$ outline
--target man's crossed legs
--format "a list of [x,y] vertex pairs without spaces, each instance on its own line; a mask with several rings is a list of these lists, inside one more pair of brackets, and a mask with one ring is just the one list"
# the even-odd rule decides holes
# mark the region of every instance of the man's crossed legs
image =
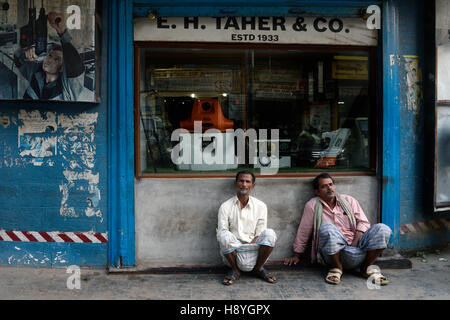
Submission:
[[381,275],[378,268],[369,268],[387,246],[392,232],[390,228],[384,224],[379,223],[374,225],[365,232],[361,237],[356,248],[347,244],[347,241],[341,230],[332,223],[328,222],[322,224],[319,230],[319,249],[325,262],[333,267],[327,276],[326,281],[333,284],[339,284],[343,269],[354,269],[359,267],[361,274],[367,278],[371,276],[382,285],[386,285],[388,281],[385,277]]

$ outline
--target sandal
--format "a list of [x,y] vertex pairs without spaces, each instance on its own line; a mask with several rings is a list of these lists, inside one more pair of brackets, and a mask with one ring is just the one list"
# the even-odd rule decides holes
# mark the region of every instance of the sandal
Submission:
[[367,279],[370,278],[372,279],[372,283],[375,284],[382,285],[382,286],[386,285],[390,282],[389,281],[386,277],[382,275],[380,270],[378,266],[374,265],[369,265],[371,266],[368,266],[365,273],[361,273],[363,274],[361,275]]
[[222,283],[225,285],[230,285],[234,284],[235,281],[239,280],[240,276],[236,271],[232,269],[232,270],[229,271],[225,277]]
[[277,282],[277,281],[276,277],[272,274],[268,272],[263,268],[263,269],[259,271],[253,270],[253,273],[258,277],[266,281],[267,282],[272,283],[272,284]]
[[340,280],[342,275],[342,271],[338,268],[333,268],[331,269],[330,269],[325,279],[325,280],[327,283],[336,285],[340,283]]

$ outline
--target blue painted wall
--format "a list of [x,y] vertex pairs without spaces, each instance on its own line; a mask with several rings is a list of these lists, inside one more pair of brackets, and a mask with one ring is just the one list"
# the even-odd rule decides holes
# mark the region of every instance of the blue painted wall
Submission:
[[[67,103],[23,101],[0,101],[0,116],[2,123],[0,130],[0,231],[73,232],[107,233],[108,229],[108,211],[107,148],[108,144],[107,125],[107,109],[106,54],[97,65],[102,81],[102,103]],[[72,265],[87,266],[107,266],[107,243],[96,243],[0,241],[0,265],[49,266],[54,267]],[[52,155],[40,158],[26,154],[27,147],[18,143],[19,136],[32,138],[56,139],[56,150],[52,148]],[[36,115],[40,122],[44,123],[54,116],[56,126],[40,133],[20,133],[30,122],[24,121],[23,116]],[[91,122],[72,125],[70,121],[83,119],[91,119]],[[105,53],[106,47],[106,38],[96,45]],[[68,176],[68,172],[85,175],[74,179]],[[65,125],[59,121],[63,119],[69,120],[70,124]]]
[[[429,164],[424,157],[432,157],[431,153],[425,152],[427,143],[432,141],[425,133],[426,112],[433,112],[433,110],[425,111],[424,91],[424,76],[427,76],[424,60],[431,57],[425,56],[425,44],[430,43],[425,39],[431,35],[425,35],[424,16],[425,9],[423,1],[412,1],[400,0],[398,7],[399,12],[400,52],[399,76],[401,92],[400,97],[400,153],[399,157],[400,165],[400,224],[409,231],[400,235],[399,249],[412,249],[450,242],[450,233],[444,219],[449,218],[449,214],[434,214],[429,208],[428,193],[433,192],[424,185],[425,175],[429,172],[425,166]],[[421,78],[417,78],[417,100],[413,102],[415,89],[414,84],[408,80],[408,72],[411,77],[411,72],[408,68],[408,60],[415,59],[416,56],[418,60],[418,74]]]
[[133,0],[134,6],[133,11],[136,16],[147,16],[150,12],[164,17],[177,16],[210,16],[214,17],[223,16],[338,16],[345,17],[362,15],[360,10],[372,4],[381,4],[383,1],[375,0],[359,0],[355,1],[351,0],[248,0],[244,2],[239,0],[220,0],[216,1],[204,0],[193,1],[179,0],[166,1],[156,0]]

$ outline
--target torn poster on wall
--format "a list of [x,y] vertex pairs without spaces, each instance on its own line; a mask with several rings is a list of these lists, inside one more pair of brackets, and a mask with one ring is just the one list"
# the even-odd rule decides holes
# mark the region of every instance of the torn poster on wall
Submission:
[[[64,216],[77,217],[83,214],[89,217],[96,216],[103,220],[101,212],[98,208],[101,197],[99,185],[100,174],[94,172],[96,155],[95,130],[99,113],[83,113],[75,115],[57,114],[53,112],[45,112],[20,110],[18,117],[19,121],[18,130],[18,155],[28,164],[39,166],[45,165],[54,166],[55,170],[62,169],[63,181],[59,186],[59,190],[62,196],[61,200],[60,215]],[[14,159],[10,151],[11,160],[5,164],[10,167],[18,163],[18,159]],[[85,205],[80,204],[80,196],[85,198]]]
[[57,153],[57,140],[56,132],[57,128],[56,119],[56,114],[52,112],[47,112],[43,115],[37,110],[28,113],[24,110],[20,110],[18,117],[21,123],[18,128],[18,147],[20,152],[20,156],[30,156],[34,158],[30,161],[35,165],[39,166],[44,163],[44,158],[49,157],[54,157]]
[[419,111],[421,106],[422,101],[422,97],[421,80],[422,82],[421,71],[419,65],[419,56],[405,55],[404,58],[405,63],[404,64],[406,75],[406,80],[408,88],[407,93],[407,102],[408,110],[414,112],[416,115]]
[[30,1],[9,0],[3,3],[0,19],[0,70],[2,74],[0,81],[0,99],[16,100],[14,99],[99,102],[98,93],[96,89],[96,55],[95,42],[96,38],[95,13],[95,0],[52,0]]
[[66,181],[60,185],[60,190],[63,196],[61,202],[60,215],[65,216],[78,217],[79,215],[76,211],[74,206],[69,206],[69,197],[71,191],[80,192],[87,192],[87,199],[86,197],[87,206],[84,212],[86,216],[90,217],[95,215],[96,216],[102,218],[101,211],[96,209],[101,198],[100,191],[98,187],[99,179],[99,174],[94,174],[89,170],[79,172],[68,170],[64,170],[63,173]]
[[97,216],[103,221],[101,210],[97,209],[101,196],[99,186],[99,173],[92,173],[95,163],[96,150],[95,137],[95,125],[97,122],[98,113],[83,113],[76,116],[68,116],[63,114],[58,117],[58,125],[63,130],[63,134],[59,137],[58,142],[60,146],[63,160],[63,167],[65,168],[63,172],[65,179],[60,186],[60,190],[63,196],[61,201],[60,214],[66,216],[78,217],[80,213],[76,212],[76,207],[79,207],[79,203],[72,203],[69,196],[73,192],[77,194],[86,194],[86,206],[84,213],[87,217]]

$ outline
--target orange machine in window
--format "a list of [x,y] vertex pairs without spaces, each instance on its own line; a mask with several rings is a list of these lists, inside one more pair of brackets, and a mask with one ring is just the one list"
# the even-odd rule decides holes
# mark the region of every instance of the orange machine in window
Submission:
[[218,100],[209,99],[205,100],[195,100],[190,118],[186,120],[180,121],[180,127],[189,131],[190,132],[194,132],[194,121],[202,121],[202,132],[203,132],[211,128],[214,128],[224,132],[228,129],[234,129],[234,121],[228,119],[224,116],[220,105]]

